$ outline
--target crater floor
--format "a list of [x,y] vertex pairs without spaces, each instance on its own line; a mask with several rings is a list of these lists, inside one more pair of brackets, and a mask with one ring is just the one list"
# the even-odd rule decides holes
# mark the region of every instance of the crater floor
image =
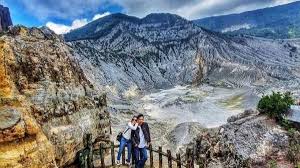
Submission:
[[126,124],[134,114],[141,113],[145,114],[146,121],[150,124],[153,143],[156,146],[162,146],[169,149],[178,150],[183,145],[188,143],[201,131],[206,128],[213,128],[218,127],[226,123],[228,117],[242,112],[246,109],[255,107],[259,99],[259,97],[255,94],[253,89],[248,87],[231,89],[211,86],[207,85],[203,85],[199,87],[183,86],[176,86],[170,89],[164,90],[159,90],[156,92],[143,95],[138,95],[130,100],[126,100],[110,102],[110,106],[115,110],[112,114],[113,137],[124,128]]

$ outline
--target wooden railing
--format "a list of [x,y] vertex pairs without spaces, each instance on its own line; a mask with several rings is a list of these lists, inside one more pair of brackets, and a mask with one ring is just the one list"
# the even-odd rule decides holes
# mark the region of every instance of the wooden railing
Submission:
[[[115,149],[119,149],[119,145],[115,145],[114,142],[110,142],[110,146],[106,147],[102,144],[101,143],[99,149],[93,149],[91,140],[92,140],[91,134],[87,134],[84,138],[85,148],[82,150],[78,152],[79,166],[82,168],[92,168],[94,167],[93,162],[93,155],[100,155],[100,164],[101,162],[100,168],[104,168],[108,166],[112,166],[112,167],[116,166],[116,162],[115,155],[116,154]],[[161,168],[163,167],[163,158],[165,157],[167,160],[168,168],[172,168],[173,166],[173,162],[175,162],[177,168],[185,167],[188,168],[194,168],[195,153],[194,149],[187,148],[184,156],[185,160],[182,159],[180,153],[177,153],[175,157],[174,158],[170,150],[166,150],[168,151],[164,153],[162,147],[158,147],[158,149],[153,148],[151,144],[148,149],[149,153],[149,157],[150,165],[151,168],[155,167],[154,164],[154,158],[154,154],[158,154],[158,162],[155,162],[156,163],[158,163],[158,167]],[[111,156],[111,164],[106,166],[105,162],[105,151],[109,151]],[[124,148],[122,155],[122,165],[125,165],[125,150]],[[134,156],[132,156],[132,162],[134,165]],[[133,151],[132,154],[134,153]]]

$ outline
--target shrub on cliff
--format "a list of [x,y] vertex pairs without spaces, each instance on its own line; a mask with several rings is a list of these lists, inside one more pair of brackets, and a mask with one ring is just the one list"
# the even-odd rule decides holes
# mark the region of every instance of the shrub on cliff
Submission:
[[262,97],[258,104],[258,110],[262,113],[269,115],[269,116],[278,120],[281,120],[282,118],[282,114],[288,111],[288,110],[293,103],[294,105],[294,100],[292,97],[290,92],[282,93],[278,92],[274,92],[270,95],[267,95]]
[[297,131],[293,130],[295,131],[290,131],[288,132],[289,138],[289,146],[287,156],[288,159],[296,165],[297,165],[298,168],[300,168],[300,135],[299,131]]

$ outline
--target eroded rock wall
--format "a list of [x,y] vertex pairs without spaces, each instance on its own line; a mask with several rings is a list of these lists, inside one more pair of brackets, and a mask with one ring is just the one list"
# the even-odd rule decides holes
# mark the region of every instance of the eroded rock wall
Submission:
[[29,29],[22,27],[14,27],[6,34],[0,37],[0,167],[61,167],[69,164],[75,161],[77,151],[83,148],[83,137],[85,133],[93,133],[93,140],[105,139],[109,138],[109,114],[106,110],[106,95],[95,90],[93,86],[85,77],[80,67],[72,58],[72,51],[66,46],[61,38],[47,29],[39,29],[35,28]]

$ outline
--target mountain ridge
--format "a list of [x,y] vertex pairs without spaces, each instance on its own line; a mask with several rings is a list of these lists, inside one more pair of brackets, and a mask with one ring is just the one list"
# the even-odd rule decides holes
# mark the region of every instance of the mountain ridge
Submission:
[[[102,36],[106,34],[111,31],[114,27],[122,22],[132,23],[133,24],[140,25],[145,24],[143,25],[150,24],[175,24],[186,23],[191,22],[185,19],[178,15],[167,13],[152,13],[142,18],[139,18],[120,13],[115,13],[96,20],[80,28],[73,30],[70,32],[64,35],[66,41],[72,41],[82,39],[94,39]],[[98,34],[94,33],[97,32]]]
[[[254,37],[244,36],[231,36],[204,29],[191,22],[176,16],[177,15],[164,14],[165,18],[171,21],[162,23],[158,21],[152,22],[134,22],[120,21],[116,23],[110,20],[105,24],[94,27],[85,26],[79,31],[89,34],[89,38],[74,31],[64,35],[69,44],[75,51],[79,60],[85,68],[91,79],[98,81],[100,85],[113,87],[122,92],[128,90],[128,88],[133,87],[143,90],[171,87],[176,85],[195,84],[199,84],[204,81],[219,85],[224,85],[233,87],[240,86],[250,86],[256,83],[263,83],[268,81],[281,80],[289,80],[297,78],[299,70],[296,65],[299,65],[299,47],[296,42],[262,39]],[[150,17],[158,18],[159,14],[155,14]],[[106,20],[104,18],[97,21]],[[114,25],[111,27],[106,25]]]
[[299,11],[300,5],[300,1],[296,1],[291,3],[277,6],[260,9],[244,12],[237,14],[232,14],[226,15],[216,16],[193,20],[193,22],[203,27],[211,30],[216,31],[232,34],[245,34],[253,36],[263,37],[268,38],[295,38],[300,37],[300,16]]

